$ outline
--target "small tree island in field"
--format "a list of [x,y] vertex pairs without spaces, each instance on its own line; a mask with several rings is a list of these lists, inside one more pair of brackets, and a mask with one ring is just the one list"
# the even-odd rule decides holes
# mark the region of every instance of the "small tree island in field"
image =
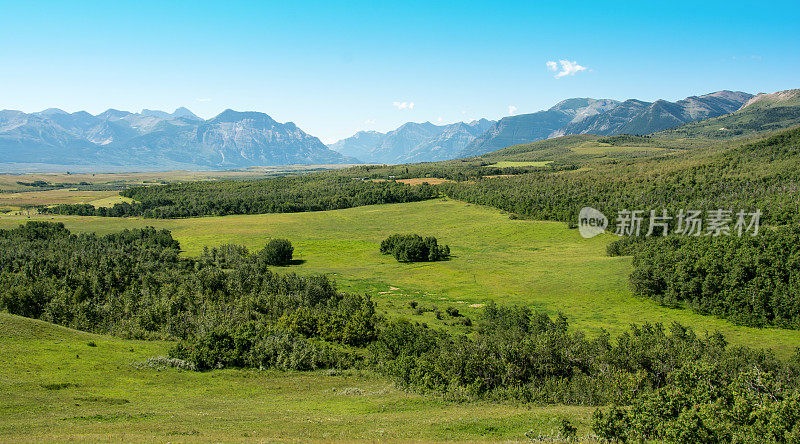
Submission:
[[450,250],[448,245],[439,246],[436,237],[427,237],[423,238],[416,234],[410,234],[406,235],[398,234],[393,234],[381,242],[380,252],[384,254],[391,254],[400,262],[419,262],[447,260],[450,255]]
[[266,264],[276,266],[283,266],[287,265],[291,262],[293,254],[293,247],[290,241],[286,239],[275,238],[270,240],[262,250],[258,253],[262,258]]

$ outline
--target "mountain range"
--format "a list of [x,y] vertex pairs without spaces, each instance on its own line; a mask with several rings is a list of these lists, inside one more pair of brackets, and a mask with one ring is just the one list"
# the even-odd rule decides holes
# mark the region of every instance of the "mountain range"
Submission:
[[447,125],[436,125],[429,122],[419,123],[409,122],[390,132],[361,131],[350,137],[329,145],[331,149],[368,163],[401,163],[426,162],[453,159],[472,141],[495,123],[486,119],[469,122],[459,122]]
[[471,142],[456,157],[476,156],[511,146],[571,134],[591,134],[608,136],[622,134],[647,134],[679,126],[684,124],[731,113],[742,107],[754,96],[745,92],[720,91],[700,96],[693,96],[674,102],[659,100],[652,102],[630,99],[623,102],[607,99],[576,98],[565,100],[544,111],[505,117],[497,122],[485,133]]
[[[510,116],[494,121],[485,119],[442,125],[409,122],[390,132],[362,131],[328,146],[290,122],[280,124],[264,113],[227,110],[206,121],[183,107],[171,113],[145,109],[138,113],[110,109],[96,115],[83,111],[70,113],[54,108],[34,113],[9,110],[0,111],[0,172],[62,170],[62,166],[80,166],[84,169],[130,171],[186,169],[225,169],[289,164],[394,163],[428,162],[475,156],[511,146],[571,134],[615,135],[620,134],[648,134],[665,130],[701,134],[705,137],[721,137],[800,123],[800,94],[796,89],[769,94],[752,95],[744,92],[721,91],[676,101],[657,100],[653,102],[631,99],[621,102],[609,99],[577,98],[567,99],[544,111]],[[760,110],[758,116],[750,116],[752,110]]]
[[209,120],[203,120],[185,108],[179,108],[172,113],[146,109],[139,113],[111,109],[96,115],[83,111],[69,113],[55,108],[31,114],[12,110],[0,111],[0,163],[64,165],[91,165],[105,168],[168,169],[219,169],[274,165],[352,163],[357,161],[327,148],[319,139],[304,132],[292,122],[278,123],[265,113],[227,110]]

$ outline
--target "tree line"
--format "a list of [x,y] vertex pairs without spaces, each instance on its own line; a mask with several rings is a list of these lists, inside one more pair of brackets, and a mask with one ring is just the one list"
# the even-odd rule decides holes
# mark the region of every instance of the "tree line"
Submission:
[[366,205],[411,202],[436,198],[440,193],[428,183],[413,187],[393,181],[374,181],[334,174],[319,173],[300,176],[245,181],[237,180],[178,183],[164,185],[135,187],[122,191],[121,195],[134,199],[133,203],[118,203],[109,208],[82,204],[66,204],[40,208],[41,213],[117,217],[140,216],[147,218],[179,218],[201,216],[219,216],[235,214],[255,214],[334,210]]
[[800,249],[800,226],[794,225],[765,230],[758,236],[731,236],[688,238],[677,236],[650,239],[637,243],[633,251],[633,271],[629,277],[635,292],[670,307],[687,306],[701,313],[727,318],[738,324],[759,327],[775,327],[800,329]]

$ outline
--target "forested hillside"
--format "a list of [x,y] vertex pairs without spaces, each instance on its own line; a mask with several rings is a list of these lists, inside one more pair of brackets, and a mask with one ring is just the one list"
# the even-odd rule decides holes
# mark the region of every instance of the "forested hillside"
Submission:
[[620,209],[668,209],[674,213],[681,209],[712,210],[722,208],[760,210],[764,213],[763,221],[774,225],[800,221],[800,195],[800,127],[779,133],[757,142],[726,148],[696,150],[635,161],[616,161],[593,165],[592,169],[557,173],[542,171],[507,177],[444,183],[438,186],[447,195],[453,198],[496,207],[534,219],[576,221],[578,209],[587,206],[598,208],[612,220]]

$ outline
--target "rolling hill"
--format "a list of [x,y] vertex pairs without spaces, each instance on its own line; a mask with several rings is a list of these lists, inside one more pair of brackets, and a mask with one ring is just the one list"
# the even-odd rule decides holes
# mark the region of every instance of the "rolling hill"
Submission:
[[728,139],[788,128],[800,124],[800,88],[767,94],[759,94],[751,98],[739,109],[729,114],[692,123],[660,132],[658,136],[674,139],[693,138]]

